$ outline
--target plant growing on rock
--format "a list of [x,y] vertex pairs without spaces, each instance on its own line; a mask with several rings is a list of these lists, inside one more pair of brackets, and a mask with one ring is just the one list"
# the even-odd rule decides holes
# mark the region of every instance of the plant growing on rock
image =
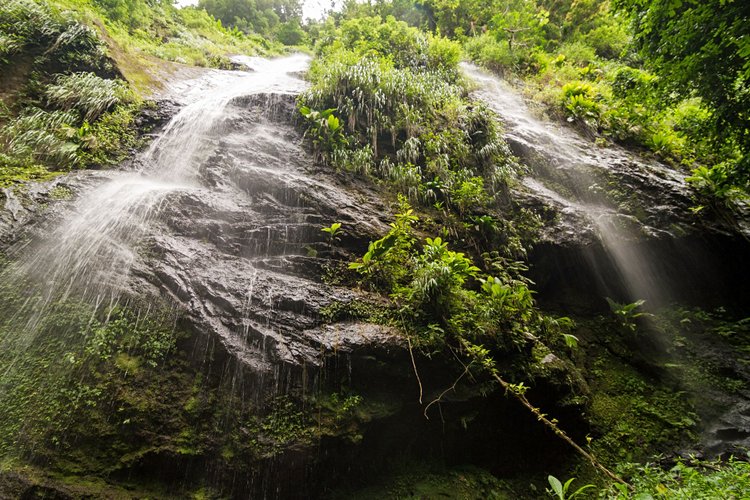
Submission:
[[[327,162],[343,170],[374,175],[390,184],[412,200],[419,200],[429,206],[438,202],[449,204],[454,191],[463,190],[459,198],[463,208],[470,200],[482,197],[475,188],[490,190],[506,179],[501,174],[511,162],[509,150],[498,134],[495,119],[485,106],[468,100],[466,89],[458,78],[456,44],[443,38],[424,35],[417,30],[393,19],[369,18],[369,24],[361,20],[347,20],[322,39],[317,48],[320,57],[313,62],[310,72],[313,87],[300,97],[301,110],[308,120],[313,143]],[[329,140],[329,127],[315,109],[334,110],[341,123],[333,129],[341,130],[347,140]],[[472,178],[482,178],[485,184],[480,185]]]
[[322,158],[326,158],[332,153],[341,148],[347,144],[347,140],[343,133],[343,128],[341,122],[335,115],[336,108],[332,108],[318,111],[313,110],[306,106],[300,106],[299,111],[306,120],[308,124],[306,135],[310,137],[317,155]]
[[568,492],[575,478],[571,478],[564,483],[564,484],[554,476],[550,475],[548,477],[548,481],[552,489],[547,491],[560,500],[571,500],[583,494],[588,489],[594,488],[594,485],[590,484],[585,485],[570,493]]
[[330,226],[321,228],[321,232],[327,233],[328,237],[328,241],[329,251],[333,249],[332,248],[334,243],[339,240],[339,235],[341,231],[342,223],[332,223]]
[[641,310],[640,309],[646,301],[642,299],[632,303],[624,304],[618,303],[608,297],[605,297],[611,311],[620,323],[622,327],[632,332],[635,332],[637,328],[636,320],[641,317],[649,316],[650,314]]

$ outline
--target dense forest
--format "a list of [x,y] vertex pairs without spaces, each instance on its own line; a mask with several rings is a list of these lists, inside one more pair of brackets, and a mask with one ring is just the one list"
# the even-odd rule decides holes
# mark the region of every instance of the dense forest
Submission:
[[750,495],[750,305],[746,290],[750,238],[750,4],[736,0],[348,0],[319,19],[304,19],[299,0],[199,0],[195,6],[177,7],[169,0],[6,0],[0,10],[0,498],[744,498]]

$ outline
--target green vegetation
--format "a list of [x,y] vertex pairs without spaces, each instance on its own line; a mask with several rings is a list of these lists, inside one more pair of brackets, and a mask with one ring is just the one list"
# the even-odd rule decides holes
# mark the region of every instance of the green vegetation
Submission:
[[572,478],[563,483],[554,476],[548,476],[548,481],[552,489],[552,493],[560,500],[571,500],[583,494],[586,490],[595,487],[592,485],[585,485],[569,493],[573,482],[576,480]]
[[461,42],[470,58],[496,71],[524,77],[528,95],[544,104],[553,116],[569,121],[590,135],[648,150],[661,159],[695,172],[690,178],[700,199],[717,207],[748,198],[748,174],[747,71],[750,54],[746,42],[749,11],[742,2],[648,2],[637,0],[598,2],[579,0],[498,0],[487,2],[460,0],[453,2],[379,2],[367,5],[348,4],[341,18],[356,19],[368,15],[391,15]]
[[726,171],[727,179],[720,188],[733,185],[747,192],[750,185],[750,86],[750,8],[744,3],[719,0],[704,1],[690,0],[668,4],[627,0],[616,0],[615,5],[631,14],[636,45],[648,64],[659,76],[665,88],[683,98],[697,96],[704,100],[709,111],[703,132],[711,136],[712,144],[737,149],[736,157],[728,157],[717,168]]
[[673,499],[680,500],[726,498],[744,498],[750,490],[750,462],[739,460],[731,456],[727,462],[713,462],[694,459],[679,461],[667,470],[652,464],[641,465],[631,464],[623,468],[628,474],[635,491],[632,493],[622,488],[613,488],[607,493],[607,498],[622,500],[633,498]]
[[[521,170],[502,139],[495,115],[473,100],[457,66],[462,54],[496,71],[525,79],[525,91],[558,119],[570,123],[603,145],[612,140],[646,152],[686,170],[702,204],[722,208],[746,199],[748,188],[748,14],[742,2],[541,0],[451,0],[348,2],[344,12],[302,30],[298,1],[201,0],[198,8],[175,9],[168,0],[11,0],[0,5],[0,189],[73,169],[113,165],[139,145],[138,115],[145,105],[143,94],[160,80],[154,66],[169,62],[230,68],[229,52],[268,54],[314,40],[310,89],[298,98],[301,121],[316,159],[337,172],[374,183],[395,206],[391,228],[352,263],[338,261],[337,244],[350,235],[339,221],[319,229],[328,243],[328,285],[359,287],[347,302],[333,302],[317,311],[320,323],[359,321],[396,326],[403,334],[419,389],[420,411],[447,426],[471,426],[475,401],[506,396],[525,407],[551,438],[562,437],[584,457],[554,456],[555,474],[597,484],[601,498],[740,498],[750,490],[748,462],[732,459],[721,462],[662,460],[659,467],[645,461],[695,443],[703,416],[719,412],[720,397],[744,389],[742,377],[720,360],[747,355],[749,320],[732,321],[719,312],[673,309],[646,316],[639,301],[623,305],[608,299],[611,316],[562,318],[538,308],[524,259],[542,220],[514,203],[507,193]],[[135,301],[102,308],[67,300],[51,304],[42,316],[18,321],[29,298],[21,283],[0,285],[0,363],[4,373],[0,390],[0,472],[21,470],[84,488],[80,496],[168,496],[225,497],[237,494],[220,488],[265,467],[276,467],[281,456],[319,447],[327,451],[367,440],[363,425],[374,418],[407,415],[400,399],[361,390],[328,365],[312,376],[313,392],[289,375],[290,394],[244,393],[243,369],[221,358],[221,349],[182,329],[176,311]],[[548,472],[511,487],[482,469],[407,464],[354,493],[360,498],[454,496],[492,498],[539,498]],[[143,473],[155,464],[184,470],[208,463],[212,469],[168,492],[170,480]],[[561,499],[585,497],[593,488],[548,476],[549,495]],[[440,369],[442,394],[422,390],[427,364]],[[721,339],[727,350],[702,358],[699,338]],[[664,342],[663,352],[644,358],[640,344]],[[62,185],[49,192],[50,199],[68,199],[74,194]],[[719,393],[715,400],[694,397],[708,388]],[[616,470],[633,488],[620,484],[606,467]],[[466,398],[442,414],[454,394]],[[576,443],[561,430],[571,421]],[[591,463],[605,476],[594,476]]]
[[150,93],[166,75],[165,69],[156,67],[158,59],[201,66],[231,67],[227,53],[268,53],[278,46],[255,35],[227,29],[203,10],[193,8],[177,9],[168,2],[147,3],[143,0],[11,0],[0,6],[0,126],[0,185],[9,186],[29,180],[43,180],[50,176],[49,172],[114,164],[123,160],[138,143],[138,137],[148,130],[136,130],[136,118],[145,104],[141,95]]
[[371,174],[393,185],[410,198],[428,204],[451,203],[453,193],[478,176],[484,176],[489,180],[500,181],[508,154],[498,137],[494,122],[482,106],[468,101],[466,89],[459,82],[457,67],[460,50],[459,45],[437,36],[428,36],[402,22],[374,17],[345,21],[337,29],[328,25],[316,47],[318,56],[309,73],[314,87],[301,97],[301,111],[311,123],[309,131],[316,149],[327,162],[340,169],[361,174]]
[[[255,405],[221,373],[235,369],[212,358],[207,367],[193,361],[192,349],[208,349],[200,340],[180,329],[175,311],[165,306],[137,302],[99,309],[74,301],[54,302],[37,324],[25,316],[26,291],[6,284],[0,290],[2,305],[0,309],[0,363],[4,368],[0,398],[0,475],[17,473],[79,491],[82,496],[128,497],[134,494],[158,498],[187,495],[191,489],[206,484],[216,497],[227,482],[225,475],[244,472],[300,443],[308,443],[321,432],[309,412],[292,396],[269,397]],[[187,482],[159,476],[173,467],[186,468],[195,460],[211,462],[222,470],[218,477],[200,472]],[[346,413],[358,404],[356,398],[348,398],[341,403]],[[142,470],[162,463],[154,475]]]
[[464,253],[452,251],[440,237],[426,239],[422,245],[417,239],[413,227],[419,221],[403,197],[400,208],[389,233],[379,240],[372,242],[362,260],[349,265],[363,277],[365,284],[390,296],[402,319],[400,326],[412,336],[416,345],[428,351],[440,350],[447,345],[462,352],[468,344],[480,344],[502,353],[512,352],[526,344],[530,335],[540,333],[554,326],[556,322],[544,318],[535,311],[527,281],[506,267],[504,259],[485,255],[483,266],[494,274],[483,273]]
[[[570,380],[583,376],[590,390],[568,396],[583,407],[592,430],[585,448],[609,468],[694,444],[705,409],[693,397],[701,390],[696,384],[675,384],[689,363],[639,359],[637,344],[659,338],[679,339],[685,323],[664,322],[664,311],[655,316],[640,311],[642,300],[627,305],[610,301],[612,317],[580,318],[581,324],[544,314],[536,306],[522,259],[540,221],[512,204],[504,193],[519,169],[499,135],[493,115],[471,100],[455,66],[461,51],[495,70],[524,77],[528,94],[544,103],[552,114],[598,139],[597,144],[616,141],[648,151],[678,168],[694,169],[691,182],[705,194],[710,191],[715,206],[740,200],[745,189],[737,172],[741,150],[736,139],[719,137],[710,132],[717,109],[700,93],[670,93],[657,67],[646,64],[633,49],[629,18],[606,3],[525,1],[402,2],[352,3],[318,30],[311,76],[312,88],[300,98],[300,108],[315,155],[332,168],[368,179],[399,198],[389,233],[371,243],[362,257],[349,265],[363,288],[388,298],[387,305],[377,310],[338,303],[324,311],[326,321],[361,319],[397,325],[408,338],[410,348],[435,360],[445,356],[460,360],[456,384],[466,375],[486,387],[495,382],[565,440],[557,421],[525,399],[535,380],[546,375],[540,361],[552,355],[564,367],[558,375]],[[630,498],[656,493],[628,470],[619,470],[635,487],[635,491],[607,486],[618,481],[611,475],[593,478],[587,458],[570,466],[576,474],[602,488],[600,496]],[[589,485],[575,492],[570,481],[550,483],[558,498],[592,495]],[[696,380],[715,379],[721,369],[697,364]],[[736,468],[736,464],[716,465],[718,475]],[[679,491],[677,483],[655,492]],[[700,498],[700,487],[685,489]],[[645,475],[665,473],[652,467]],[[732,391],[732,380],[721,386]]]
[[254,33],[267,38],[273,38],[286,45],[300,45],[306,40],[306,34],[301,27],[301,2],[297,0],[256,0],[252,1],[234,0],[200,0],[198,6],[221,21],[223,25],[247,33]]
[[491,500],[508,500],[518,498],[517,490],[480,468],[468,466],[449,468],[434,464],[426,464],[422,462],[394,463],[393,474],[363,488],[337,488],[330,497],[334,499],[346,499],[355,498],[363,500],[377,500],[385,498],[413,499],[436,498],[481,498]]

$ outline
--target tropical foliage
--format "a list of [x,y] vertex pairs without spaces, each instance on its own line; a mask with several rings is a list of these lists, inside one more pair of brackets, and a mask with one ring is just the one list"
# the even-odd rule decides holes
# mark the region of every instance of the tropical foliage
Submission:
[[[747,199],[748,185],[748,95],[747,87],[750,52],[746,43],[749,11],[744,2],[710,1],[653,2],[634,0],[595,2],[584,0],[494,0],[486,3],[473,0],[440,1],[434,0],[422,2],[377,2],[368,6],[350,5],[341,16],[355,18],[370,14],[395,15],[419,26],[448,35],[462,42],[469,57],[495,70],[525,77],[529,93],[558,117],[577,125],[590,134],[650,151],[659,158],[687,169],[718,169],[709,183],[700,172],[691,178],[700,195],[721,203]],[[569,94],[568,87],[586,85],[586,92]]]

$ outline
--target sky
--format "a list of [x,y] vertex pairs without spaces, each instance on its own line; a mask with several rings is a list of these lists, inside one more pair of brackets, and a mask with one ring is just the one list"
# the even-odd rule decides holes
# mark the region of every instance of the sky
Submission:
[[[342,3],[340,0],[303,0],[303,19],[321,19],[326,10],[331,10],[332,4],[339,5]],[[175,5],[180,7],[194,5],[198,4],[198,0],[175,0]]]

